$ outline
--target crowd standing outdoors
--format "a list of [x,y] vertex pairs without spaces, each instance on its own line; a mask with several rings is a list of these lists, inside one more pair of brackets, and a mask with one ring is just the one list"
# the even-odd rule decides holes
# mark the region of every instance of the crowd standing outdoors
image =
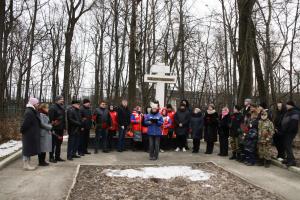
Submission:
[[[214,144],[219,140],[220,149],[219,156],[230,156],[229,160],[236,160],[249,166],[256,165],[269,167],[271,162],[271,146],[275,145],[278,152],[277,158],[288,166],[295,166],[296,164],[292,146],[294,138],[298,132],[300,113],[294,102],[289,100],[285,105],[279,101],[273,114],[264,102],[259,105],[254,104],[251,99],[245,99],[244,106],[235,105],[230,113],[228,106],[222,107],[219,115],[213,104],[209,104],[205,111],[197,107],[192,109],[187,100],[182,100],[176,112],[169,103],[166,107],[161,107],[157,101],[152,102],[150,106],[145,108],[144,113],[140,106],[136,106],[131,113],[128,107],[128,101],[123,99],[120,106],[109,105],[104,101],[100,101],[98,107],[92,112],[90,100],[85,99],[81,102],[73,99],[70,106],[65,107],[63,96],[56,96],[54,105],[49,106],[44,103],[40,104],[38,99],[30,98],[25,111],[24,118],[21,128],[23,147],[24,170],[32,170],[36,168],[29,163],[32,156],[38,155],[39,166],[48,166],[49,164],[46,160],[46,154],[49,153],[49,162],[53,163],[66,161],[61,156],[61,146],[65,129],[68,133],[67,160],[71,161],[87,154],[92,154],[87,150],[90,139],[90,130],[95,127],[94,153],[97,154],[100,148],[105,154],[115,149],[119,152],[126,151],[125,138],[131,138],[131,145],[134,150],[143,150],[149,153],[149,160],[158,160],[160,152],[172,149],[185,152],[189,149],[187,139],[191,136],[193,143],[192,153],[199,153],[200,141],[204,138],[206,145],[205,154],[212,154],[214,150]],[[114,146],[114,138],[118,140]],[[229,144],[231,151],[229,155]]]

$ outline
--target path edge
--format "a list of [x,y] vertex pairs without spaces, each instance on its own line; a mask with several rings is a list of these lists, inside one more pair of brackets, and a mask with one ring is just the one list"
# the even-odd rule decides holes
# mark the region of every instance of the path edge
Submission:
[[21,148],[14,153],[9,156],[1,161],[0,162],[0,171],[16,160],[21,157],[22,153],[22,148]]
[[68,193],[65,199],[65,200],[69,200],[70,198],[71,193],[73,189],[74,188],[77,181],[77,179],[81,165],[82,164],[78,164],[76,168],[75,174],[73,178],[72,184],[68,191]]

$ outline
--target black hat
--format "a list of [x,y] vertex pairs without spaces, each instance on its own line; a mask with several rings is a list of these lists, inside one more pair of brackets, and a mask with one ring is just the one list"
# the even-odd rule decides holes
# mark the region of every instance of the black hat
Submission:
[[56,102],[64,98],[62,95],[59,95],[55,97],[55,102]]
[[90,103],[90,100],[88,99],[84,99],[83,102],[83,104]]
[[171,109],[172,109],[172,105],[171,104],[167,104],[166,107],[166,108]]
[[78,100],[72,100],[71,104],[80,104],[80,101]]
[[289,105],[295,107],[296,106],[294,101],[291,100],[287,102],[286,105]]
[[235,105],[234,108],[239,111],[241,111],[241,106],[237,105]]
[[261,102],[259,106],[263,108],[263,109],[267,109],[268,107],[266,103],[264,102],[262,102],[262,104]]

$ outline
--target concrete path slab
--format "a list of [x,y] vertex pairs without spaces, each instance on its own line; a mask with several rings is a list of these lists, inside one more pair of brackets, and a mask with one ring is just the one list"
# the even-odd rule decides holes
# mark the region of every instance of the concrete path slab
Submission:
[[[217,149],[213,155],[204,155],[204,145],[202,145],[200,154],[193,154],[190,152],[169,152],[161,153],[159,161],[149,161],[147,153],[141,152],[136,152],[128,151],[120,153],[115,151],[110,153],[103,153],[88,155],[76,160],[62,163],[52,164],[48,167],[39,167],[36,171],[30,172],[22,170],[22,161],[18,160],[7,167],[0,171],[0,200],[33,200],[59,200],[65,198],[72,183],[76,168],[78,164],[103,165],[133,165],[156,164],[160,165],[175,164],[183,165],[189,163],[206,162],[211,161],[240,177],[271,192],[273,192],[289,200],[298,200],[300,189],[300,176],[290,171],[273,166],[267,169],[263,167],[254,166],[250,167],[235,161],[230,161],[227,157],[223,158],[216,155]],[[67,150],[64,144],[63,153]],[[38,163],[35,157],[33,163]],[[64,153],[63,157],[66,157]]]

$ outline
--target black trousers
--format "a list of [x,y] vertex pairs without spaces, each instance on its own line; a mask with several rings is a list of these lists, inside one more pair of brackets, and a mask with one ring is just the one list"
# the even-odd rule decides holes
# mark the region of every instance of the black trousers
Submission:
[[293,141],[296,135],[297,134],[289,134],[285,135],[285,149],[287,157],[286,158],[288,163],[295,163],[295,158],[293,152],[293,146],[292,148]]
[[108,130],[107,143],[107,145],[108,149],[112,150],[113,148],[113,138],[116,134],[116,131],[114,131]]
[[146,153],[148,151],[149,147],[149,139],[147,134],[142,134],[142,139],[143,149]]
[[63,141],[57,138],[59,137],[55,136],[57,135],[62,136],[63,136],[64,131],[62,130],[54,130],[54,131],[56,135],[55,135],[52,135],[52,152],[50,152],[50,159],[55,157],[55,159],[56,159],[60,158],[61,152],[61,145]]
[[78,151],[79,144],[79,140],[80,136],[78,132],[77,134],[76,132],[74,133],[69,133],[68,141],[67,152],[67,157],[69,158],[73,158],[71,157],[75,156]]
[[200,138],[194,138],[193,141],[193,151],[195,152],[199,152],[200,146]]
[[220,154],[223,155],[227,156],[228,154],[228,146],[229,130],[225,129],[227,130],[224,130],[220,131],[219,137],[220,147]]
[[45,152],[41,152],[38,156],[39,164],[41,164],[45,163],[46,153]]
[[149,138],[149,154],[150,158],[153,158],[158,159],[160,146],[160,136],[154,136],[150,135]]
[[166,149],[170,149],[174,148],[173,137],[174,133],[174,129],[172,129],[170,128],[168,132],[168,143],[167,144],[168,148]]
[[176,139],[177,147],[179,147],[181,149],[186,147],[186,142],[187,138],[186,140],[186,135],[176,135]]
[[79,153],[83,153],[83,154],[88,152],[88,145],[90,138],[90,129],[83,129],[85,130],[81,131],[79,138]]
[[207,144],[206,149],[206,153],[210,154],[213,153],[214,146],[214,142],[212,142],[208,141]]
[[277,158],[285,158],[285,143],[284,139],[285,140],[283,135],[276,133],[273,137],[273,141],[278,153],[277,156]]

